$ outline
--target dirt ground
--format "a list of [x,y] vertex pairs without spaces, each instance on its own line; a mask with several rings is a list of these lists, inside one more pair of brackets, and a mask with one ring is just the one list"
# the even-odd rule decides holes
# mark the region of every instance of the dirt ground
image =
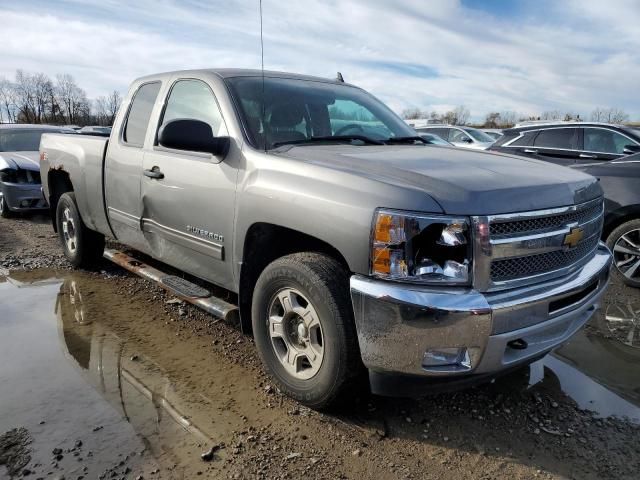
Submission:
[[[0,478],[65,478],[190,479],[194,478],[421,479],[639,478],[640,466],[640,377],[637,373],[640,350],[619,343],[615,331],[606,332],[595,318],[575,343],[555,356],[486,385],[454,393],[440,394],[417,400],[374,397],[365,392],[332,414],[310,411],[280,394],[264,374],[251,338],[237,329],[169,296],[159,288],[108,263],[95,272],[73,272],[63,256],[47,218],[0,219]],[[606,302],[636,302],[640,292],[613,284]],[[580,350],[582,341],[588,358],[603,350],[592,366],[572,360],[572,352]],[[569,395],[559,365],[570,369],[578,394]],[[612,358],[621,364],[603,366],[603,358]],[[621,418],[621,412],[637,418]],[[612,378],[621,369],[625,375]]]

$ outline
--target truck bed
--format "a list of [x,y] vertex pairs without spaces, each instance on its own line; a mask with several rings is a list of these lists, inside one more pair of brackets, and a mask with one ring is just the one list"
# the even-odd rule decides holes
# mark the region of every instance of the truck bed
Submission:
[[49,184],[51,172],[60,171],[67,173],[73,185],[79,210],[86,225],[93,230],[105,233],[110,233],[104,206],[103,174],[105,154],[109,138],[89,135],[43,134],[40,142],[42,183],[46,197],[51,205]]

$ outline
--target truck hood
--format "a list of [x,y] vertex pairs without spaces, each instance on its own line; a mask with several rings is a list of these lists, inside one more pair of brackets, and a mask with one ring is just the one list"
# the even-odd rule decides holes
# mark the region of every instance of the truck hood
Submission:
[[24,170],[39,171],[40,167],[39,160],[39,151],[22,151],[20,152],[0,152],[0,169],[7,168],[20,169]]
[[[565,206],[584,202],[602,196],[602,190],[596,178],[587,174],[546,162],[497,153],[428,145],[368,146],[338,145],[307,145],[289,147],[273,152],[278,155],[345,172],[394,185],[421,190],[440,205],[444,213],[459,215],[486,215],[527,211]],[[391,205],[380,205],[380,207],[394,207]]]

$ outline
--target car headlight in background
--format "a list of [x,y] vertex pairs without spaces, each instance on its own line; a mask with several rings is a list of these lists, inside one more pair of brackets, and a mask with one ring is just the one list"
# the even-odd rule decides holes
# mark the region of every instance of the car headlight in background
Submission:
[[371,274],[383,279],[413,281],[426,283],[453,284],[470,284],[472,244],[469,221],[466,217],[432,215],[381,209],[375,212],[372,236],[371,255]]

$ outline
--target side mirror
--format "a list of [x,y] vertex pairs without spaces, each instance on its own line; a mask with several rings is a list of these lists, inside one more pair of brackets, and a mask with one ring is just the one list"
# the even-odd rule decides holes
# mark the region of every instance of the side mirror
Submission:
[[640,145],[634,144],[629,144],[624,146],[623,153],[628,155],[640,152]]
[[228,151],[230,144],[230,137],[214,137],[211,126],[205,122],[193,119],[176,119],[168,122],[161,127],[158,134],[158,141],[159,145],[168,148],[187,151],[209,153],[215,156],[224,156]]
[[467,137],[463,137],[461,140],[462,142],[467,143],[473,143],[473,140],[471,138]]

